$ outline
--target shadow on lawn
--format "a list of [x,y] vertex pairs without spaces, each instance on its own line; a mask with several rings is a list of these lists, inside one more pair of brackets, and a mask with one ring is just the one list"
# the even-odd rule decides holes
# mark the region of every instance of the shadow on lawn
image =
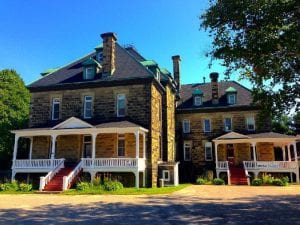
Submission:
[[279,197],[269,196],[260,196],[257,198],[246,198],[236,199],[224,203],[220,203],[215,199],[205,199],[201,198],[201,202],[197,201],[196,197],[170,196],[162,196],[140,197],[141,198],[146,198],[146,203],[138,205],[134,204],[112,203],[104,203],[100,201],[96,203],[76,205],[48,205],[32,210],[18,209],[0,210],[0,224],[19,224],[17,225],[54,224],[64,225],[67,224],[85,224],[89,225],[96,224],[137,224],[141,225],[154,224],[254,224],[270,224],[274,225],[278,224],[300,224],[300,197],[296,195]]

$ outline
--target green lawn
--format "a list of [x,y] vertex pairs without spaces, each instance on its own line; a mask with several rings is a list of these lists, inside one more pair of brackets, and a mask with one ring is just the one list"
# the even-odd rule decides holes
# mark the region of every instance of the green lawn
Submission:
[[190,186],[190,184],[179,184],[181,185],[175,187],[173,186],[169,187],[157,188],[138,188],[140,189],[134,188],[125,188],[115,191],[106,191],[98,187],[90,188],[89,190],[81,191],[73,189],[71,189],[61,193],[61,194],[66,195],[84,195],[88,194],[88,195],[92,194],[103,195],[103,194],[110,195],[150,195],[165,194],[169,194],[182,189],[186,187]]

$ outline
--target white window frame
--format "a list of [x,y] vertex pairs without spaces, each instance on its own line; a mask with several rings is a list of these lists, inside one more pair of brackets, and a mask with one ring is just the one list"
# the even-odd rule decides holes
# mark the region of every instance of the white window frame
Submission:
[[[184,119],[182,123],[182,127],[183,133],[187,134],[190,133],[190,120]],[[188,125],[186,128],[186,123]]]
[[[225,117],[224,120],[224,131],[228,132],[233,130],[232,123],[232,117]],[[230,128],[232,129],[227,129],[226,124],[226,119],[230,119]]]
[[[52,101],[52,110],[51,115],[52,113],[51,118],[53,120],[59,120],[59,115],[60,117],[59,113],[60,115],[60,99],[58,98],[53,98]],[[54,109],[55,105],[58,105],[58,116],[56,119],[54,116]]]
[[[117,97],[117,117],[125,117],[126,115],[126,95],[124,94],[118,94]],[[119,108],[120,110],[119,104],[119,100],[124,100],[124,115],[119,113]]]
[[[191,141],[184,141],[183,146],[183,151],[184,149],[183,153],[184,155],[183,154],[184,161],[191,161],[192,155],[192,145]],[[186,148],[189,148],[190,150],[190,158],[186,158]]]
[[[92,145],[92,139],[91,135],[85,135],[83,136],[82,149],[82,157],[85,157],[84,155],[84,151],[85,149],[84,148],[85,144],[91,144]],[[86,137],[90,137],[91,140],[87,141],[85,139]],[[92,157],[92,150],[91,151],[91,155]],[[89,157],[87,157],[87,158],[91,158]],[[92,148],[92,146],[90,147]]]
[[[92,66],[88,66],[90,67],[86,67],[85,70],[85,79],[88,80],[95,78],[94,77],[94,73],[93,75],[94,69]],[[92,71],[90,73],[87,71]]]
[[[118,134],[117,145],[117,153],[118,157],[126,157],[126,148],[125,135],[123,134]],[[124,140],[124,155],[119,155],[119,140]]]
[[[212,142],[206,142],[204,147],[205,149],[205,161],[213,161],[213,155],[212,146]],[[212,158],[208,158],[207,155],[209,149],[211,157]]]
[[[228,104],[232,104],[230,105],[236,104],[236,97],[237,97],[235,93],[231,93],[227,94],[227,100]],[[233,97],[232,99],[230,98]],[[234,101],[231,101],[232,100]]]
[[[206,134],[207,133],[211,132],[211,119],[206,119],[208,118],[204,119],[203,120],[203,130]],[[209,130],[206,130],[205,121],[209,121]]]
[[[246,126],[248,131],[255,131],[255,120],[254,116],[249,116],[247,117],[246,118]],[[249,129],[249,125],[253,125],[253,129]],[[253,122],[253,124],[250,123],[249,124],[250,120],[253,120],[251,122]]]
[[[164,181],[170,181],[170,171],[168,170],[163,170],[162,173]],[[165,175],[168,174],[167,177],[167,179]]]
[[[92,118],[93,104],[93,97],[91,96],[84,96],[84,118],[87,119]],[[91,112],[91,116],[87,116],[86,113],[87,115],[87,110],[90,110]],[[89,109],[87,109],[87,103],[91,103],[91,108]],[[88,99],[89,98],[91,99]]]
[[194,98],[194,105],[197,106],[203,105],[202,104],[202,97],[200,96],[196,96],[192,97]]

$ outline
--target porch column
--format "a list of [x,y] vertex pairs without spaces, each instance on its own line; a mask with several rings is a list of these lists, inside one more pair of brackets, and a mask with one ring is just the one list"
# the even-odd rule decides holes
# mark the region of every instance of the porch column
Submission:
[[55,134],[53,135],[51,135],[51,140],[52,138],[51,142],[52,140],[51,151],[51,164],[53,168],[53,160],[55,159],[56,141],[57,135]]
[[15,135],[14,147],[13,154],[13,167],[12,165],[13,169],[15,167],[15,163],[17,155],[18,145],[19,136],[17,135]]
[[285,146],[282,146],[281,149],[282,149],[283,157],[283,161],[286,161],[286,153]]
[[92,135],[91,133],[92,139],[92,159],[95,159],[96,153],[96,139],[97,135],[98,134],[94,133]]
[[135,174],[135,187],[138,188],[139,188],[139,171],[136,171]]
[[143,135],[143,158],[146,159],[146,139],[145,141],[146,136],[144,132],[142,133]]
[[30,143],[29,156],[30,161],[32,159],[32,155],[33,143],[33,137],[28,138],[30,139]]
[[135,132],[136,146],[136,157],[138,160],[139,156],[139,131],[137,131]]
[[[295,161],[298,162],[298,159],[296,146],[296,142],[293,143],[293,147],[294,153]],[[299,181],[298,180],[298,182],[299,182]]]
[[218,158],[217,151],[219,143],[218,145],[218,143],[214,143],[215,147],[215,159],[216,167],[217,169],[218,163]]
[[291,161],[291,152],[290,143],[287,147],[288,151],[288,161]]
[[255,162],[257,161],[256,152],[256,143],[254,142],[252,143],[251,143],[253,154],[253,158]]

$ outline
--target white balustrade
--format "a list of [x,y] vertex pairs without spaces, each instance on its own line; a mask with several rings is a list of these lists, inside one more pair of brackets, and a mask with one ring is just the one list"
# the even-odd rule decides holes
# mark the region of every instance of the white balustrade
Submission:
[[58,163],[59,165],[63,159],[24,159],[21,160],[15,160],[14,167],[13,169],[32,169],[37,168],[35,169],[41,168],[45,169],[46,168],[53,168],[57,167]]
[[63,191],[67,190],[70,186],[73,181],[81,171],[82,170],[82,166],[83,162],[81,160],[78,164],[68,176],[64,176],[63,179]]
[[98,158],[94,159],[88,158],[83,158],[82,161],[82,168],[86,169],[97,168],[121,168],[119,169],[126,168],[137,168],[137,167],[141,169],[145,168],[145,159],[141,158],[138,159],[134,158]]
[[55,160],[56,163],[57,161],[55,168],[49,172],[48,173],[45,177],[40,177],[40,183],[39,190],[42,191],[48,182],[58,173],[60,169],[64,168],[64,159],[58,159],[60,160]]
[[217,169],[223,170],[227,170],[229,168],[228,161],[218,161],[217,164]]
[[297,162],[291,161],[244,161],[244,168],[248,170],[256,170],[269,171],[284,170],[288,170],[297,169],[298,165],[297,166]]

